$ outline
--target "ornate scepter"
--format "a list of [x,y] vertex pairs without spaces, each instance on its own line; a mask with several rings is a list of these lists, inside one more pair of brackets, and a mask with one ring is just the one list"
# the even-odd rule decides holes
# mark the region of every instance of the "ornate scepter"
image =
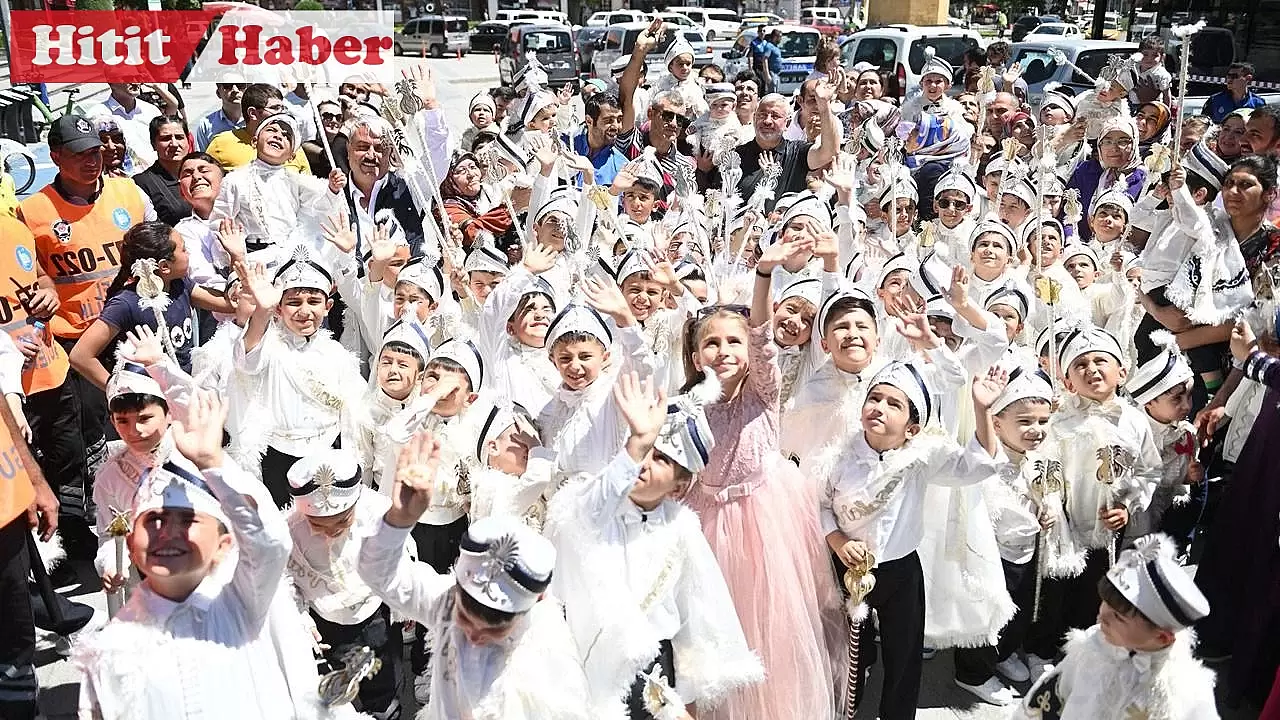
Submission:
[[[1032,480],[1032,485],[1039,495],[1036,503],[1039,514],[1043,514],[1044,508],[1047,503],[1047,498],[1062,490],[1061,465],[1059,461],[1045,459],[1035,460],[1036,477]],[[1042,527],[1037,535],[1036,572],[1034,591],[1032,620],[1036,623],[1039,619],[1044,573],[1045,557],[1048,550],[1048,544],[1044,529]]]
[[168,307],[170,299],[164,288],[164,284],[159,276],[156,260],[149,258],[135,260],[131,268],[131,274],[137,279],[135,289],[139,298],[140,307],[151,310],[157,324],[156,333],[160,338],[166,354],[176,362],[176,351],[164,317],[164,310]]
[[[981,136],[984,130],[986,121],[986,107],[989,98],[993,97],[996,91],[994,81],[994,68],[989,65],[980,68],[976,91],[976,97],[978,105],[977,123],[974,135],[975,139]],[[971,162],[976,166],[980,161],[980,146],[975,143],[971,150]]]
[[[1189,74],[1190,54],[1191,50],[1190,37],[1205,27],[1205,21],[1202,19],[1193,24],[1172,27],[1171,34],[1181,40],[1180,53],[1178,87],[1178,97],[1179,109],[1177,114],[1172,142],[1177,143],[1181,141],[1183,123],[1185,116],[1185,109],[1182,105],[1186,97],[1187,86]],[[1174,153],[1173,166],[1177,167],[1180,163],[1180,153]]]
[[1003,197],[1013,163],[1017,155],[1020,142],[1014,138],[1006,138],[1001,141],[1002,154],[1001,156],[1005,163],[998,186],[994,209],[997,217],[999,216],[1000,209]]
[[846,715],[850,717],[860,698],[862,679],[860,656],[860,641],[862,627],[869,610],[863,601],[875,587],[877,581],[871,571],[875,564],[875,558],[868,550],[863,561],[847,568],[843,576],[843,583],[849,595],[846,606],[850,621],[848,643],[848,672],[846,704]]
[[318,691],[321,702],[325,707],[335,707],[353,702],[358,695],[360,682],[378,673],[382,666],[381,661],[368,646],[354,647],[342,657],[343,668],[325,674],[320,680]]
[[[126,576],[126,570],[124,565],[125,547],[125,540],[129,531],[128,514],[111,506],[110,510],[113,514],[113,518],[106,528],[107,534],[113,539],[117,572],[122,576]],[[107,595],[108,615],[113,618],[123,606],[126,592],[123,586]]]

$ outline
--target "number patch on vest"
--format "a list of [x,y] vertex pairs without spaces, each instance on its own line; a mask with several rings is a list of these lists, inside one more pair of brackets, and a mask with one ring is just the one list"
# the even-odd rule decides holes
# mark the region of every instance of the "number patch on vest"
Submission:
[[52,252],[50,256],[57,277],[66,277],[95,272],[99,265],[115,266],[119,264],[119,246],[121,241],[102,244],[100,253],[96,254],[90,249],[86,247],[76,251]]

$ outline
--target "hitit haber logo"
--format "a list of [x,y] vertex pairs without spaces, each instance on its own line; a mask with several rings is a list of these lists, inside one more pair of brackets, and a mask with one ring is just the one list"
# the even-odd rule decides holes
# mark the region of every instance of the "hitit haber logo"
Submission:
[[188,82],[339,83],[348,81],[393,83],[393,26],[390,13],[367,11],[323,11],[279,12],[248,6],[238,6],[225,11],[12,11],[11,75],[14,82],[178,82],[189,65]]

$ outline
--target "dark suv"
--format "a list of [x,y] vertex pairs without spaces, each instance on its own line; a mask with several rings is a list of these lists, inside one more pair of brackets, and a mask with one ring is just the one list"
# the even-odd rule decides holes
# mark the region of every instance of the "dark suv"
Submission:
[[522,25],[511,29],[503,43],[499,63],[499,79],[504,86],[512,84],[512,78],[527,62],[527,53],[532,51],[547,71],[549,85],[556,87],[576,82],[578,75],[578,60],[572,29],[564,25],[540,24],[536,25]]

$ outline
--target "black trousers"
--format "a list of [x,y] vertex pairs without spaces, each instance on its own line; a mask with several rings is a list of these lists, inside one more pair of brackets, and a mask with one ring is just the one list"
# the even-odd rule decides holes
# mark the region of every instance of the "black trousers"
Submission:
[[980,685],[995,676],[995,665],[1007,659],[1023,645],[1033,612],[1035,575],[1035,558],[1025,563],[1017,564],[1002,560],[1002,565],[1006,588],[1017,608],[1015,614],[1001,631],[997,645],[977,648],[956,648],[954,656],[956,681],[970,685]]
[[[915,718],[920,687],[923,663],[925,593],[923,575],[918,555],[914,552],[906,557],[880,564],[873,572],[876,578],[876,586],[866,598],[867,605],[876,611],[880,641],[880,660],[884,676],[879,711],[880,720],[911,720]],[[862,648],[872,643],[872,633],[864,629],[862,635]]]
[[[434,525],[418,522],[410,532],[415,543],[418,555],[418,561],[428,563],[437,573],[446,574],[450,572],[460,553],[460,543],[470,524],[466,515],[446,525]],[[415,639],[410,652],[411,670],[415,676],[422,674],[429,664],[430,653],[426,648],[424,627],[419,622],[415,628]]]
[[[93,514],[86,511],[86,502],[92,500],[92,485],[88,471],[87,436],[82,432],[81,411],[74,378],[80,377],[71,371],[65,382],[58,387],[32,394],[26,400],[26,415],[32,430],[32,449],[42,472],[60,502],[60,518],[93,519]],[[105,421],[105,402],[103,408]]]
[[367,619],[357,624],[347,625],[329,622],[312,611],[311,616],[324,643],[331,647],[324,654],[325,659],[334,670],[343,667],[342,658],[348,651],[365,646],[369,647],[381,661],[381,667],[377,673],[361,682],[357,700],[359,710],[366,713],[386,713],[397,699],[401,643],[398,627],[391,622],[389,607],[384,604]]
[[1090,549],[1087,556],[1085,570],[1077,577],[1066,579],[1045,579],[1043,584],[1039,620],[1029,628],[1024,646],[1026,651],[1047,660],[1057,657],[1068,629],[1084,629],[1096,624],[1100,601],[1097,591],[1098,582],[1108,571],[1108,552],[1104,549]]
[[[652,672],[655,667],[660,667],[663,675],[667,680],[668,685],[674,687],[677,681],[675,672],[673,647],[670,640],[664,640],[660,643],[658,655],[645,667],[645,674]],[[645,690],[647,682],[643,677],[637,677],[631,688],[627,701],[630,720],[653,720],[653,715],[647,710],[644,700]]]
[[27,543],[28,526],[25,513],[0,528],[0,718],[7,720],[32,720],[36,717],[38,681],[33,663],[35,651],[35,627],[31,601],[28,591],[29,559]]

